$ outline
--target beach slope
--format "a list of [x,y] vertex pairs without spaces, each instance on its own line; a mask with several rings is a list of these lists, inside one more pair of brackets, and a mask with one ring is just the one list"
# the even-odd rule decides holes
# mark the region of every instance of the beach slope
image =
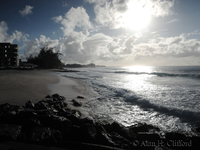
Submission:
[[47,84],[54,84],[59,83],[60,80],[58,76],[54,75],[47,70],[3,70],[1,71],[0,72],[0,104],[7,103],[19,105],[23,105],[26,101],[31,100],[35,103],[43,99],[46,95],[50,94],[50,89],[48,89]]

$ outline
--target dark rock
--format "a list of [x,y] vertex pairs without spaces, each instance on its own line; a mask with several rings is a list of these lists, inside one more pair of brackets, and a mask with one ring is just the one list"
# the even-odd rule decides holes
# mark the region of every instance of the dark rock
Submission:
[[52,116],[51,118],[51,122],[49,126],[54,129],[56,129],[60,131],[61,133],[65,134],[70,131],[70,130],[72,126],[72,122],[68,119],[64,117],[58,116]]
[[87,123],[88,124],[83,124],[85,125],[81,126],[80,130],[81,128],[81,135],[84,141],[87,142],[94,142],[95,141],[97,132],[95,126],[91,124]]
[[21,107],[16,105],[12,105],[7,103],[3,104],[1,104],[0,107],[0,111],[1,113],[6,112],[13,111],[18,112],[23,108]]
[[111,135],[110,135],[106,132],[103,130],[100,132],[98,132],[97,137],[97,141],[102,144],[110,146],[116,146],[116,143],[112,140]]
[[130,131],[136,133],[137,134],[139,132],[148,132],[149,130],[147,124],[138,123],[138,124],[131,126],[129,128]]
[[200,127],[198,127],[197,126],[196,131],[200,133]]
[[29,134],[28,139],[33,142],[43,143],[47,142],[45,143],[51,143],[53,138],[52,137],[52,133],[50,128],[42,127],[36,127],[32,129]]
[[66,103],[62,101],[54,101],[49,103],[48,104],[52,107],[53,107],[58,110],[60,110],[65,107],[67,107],[67,103]]
[[69,140],[75,141],[82,142],[83,137],[81,135],[80,137],[81,131],[80,126],[73,125],[70,131],[69,132],[68,136],[66,136],[66,139]]
[[116,143],[114,144],[118,146],[116,147],[124,148],[125,149],[131,146],[131,142],[126,139],[122,136],[115,132],[113,132],[112,134],[111,132],[111,136],[112,140]]
[[53,98],[49,95],[48,95],[44,98]]
[[72,102],[73,102],[73,106],[82,106],[82,103],[77,101],[73,99]]
[[54,94],[53,93],[52,98],[54,98],[55,102],[57,100],[61,100],[62,101],[66,100],[64,96],[60,96],[59,94]]
[[42,126],[40,120],[36,118],[27,118],[29,119],[25,119],[22,121],[22,125],[23,129],[27,130],[31,130],[29,129],[36,127],[41,127]]
[[138,133],[137,135],[137,139],[143,141],[147,140],[151,142],[158,142],[156,141],[160,140],[160,136],[158,134],[154,133],[150,133],[146,132],[148,133]]
[[84,98],[83,96],[77,96],[77,98],[81,99],[85,99]]
[[16,140],[20,134],[21,132],[21,126],[15,125],[0,125],[0,137],[1,141],[4,140]]
[[169,132],[165,134],[166,139],[169,140],[185,140],[186,138],[186,136],[184,134],[180,133],[173,132]]
[[21,111],[16,115],[17,119],[22,120],[20,119],[34,118],[38,115],[37,114],[34,110],[23,110]]
[[130,140],[131,136],[129,134],[129,130],[120,124],[116,122],[113,122],[110,126],[111,129],[108,128],[108,125],[104,126],[105,128],[106,126],[107,132],[112,133],[110,132],[114,132],[117,133],[122,136],[126,138],[129,138]]
[[25,107],[27,108],[34,109],[35,105],[31,102],[33,101],[28,100],[30,101],[26,102]]
[[39,101],[39,102],[35,104],[35,109],[38,110],[42,110],[46,109],[47,111],[48,107],[47,104],[45,102],[41,101]]

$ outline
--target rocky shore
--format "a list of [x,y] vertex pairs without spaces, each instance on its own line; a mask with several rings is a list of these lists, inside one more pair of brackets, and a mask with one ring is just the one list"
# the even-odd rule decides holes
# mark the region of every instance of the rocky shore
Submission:
[[[96,122],[86,117],[82,116],[81,112],[75,109],[70,109],[67,104],[64,97],[57,94],[48,95],[42,100],[34,104],[34,103],[30,101],[26,102],[24,106],[13,105],[6,103],[0,105],[0,144],[7,142],[16,142],[40,145],[70,149],[89,149],[104,150],[137,149],[157,149],[161,150],[178,149],[198,149],[200,139],[199,134],[199,128],[194,133],[172,132],[164,132],[154,126],[140,123],[127,127],[123,126],[117,122],[109,123],[105,120]],[[72,100],[74,107],[82,107],[81,100],[85,98],[79,95],[76,100]]]

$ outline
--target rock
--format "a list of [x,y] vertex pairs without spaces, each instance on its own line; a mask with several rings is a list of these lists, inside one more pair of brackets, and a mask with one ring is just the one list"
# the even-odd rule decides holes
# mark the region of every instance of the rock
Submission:
[[53,98],[49,95],[48,95],[44,98]]
[[38,115],[37,114],[34,110],[23,110],[19,112],[16,116],[19,121],[25,119],[30,118],[34,118]]
[[116,144],[112,139],[110,135],[106,132],[102,130],[101,132],[98,132],[97,137],[97,141],[101,144],[107,145],[110,146],[116,146]]
[[0,137],[1,141],[4,140],[16,140],[20,134],[21,132],[21,126],[15,125],[0,125]]
[[28,130],[29,130],[35,127],[41,127],[42,126],[40,120],[36,118],[27,118],[29,119],[25,119],[22,121],[22,125],[23,129]]
[[81,133],[82,139],[86,142],[94,142],[95,141],[97,132],[95,126],[91,124],[87,123],[88,124],[83,124],[85,125],[81,126],[80,130],[81,128]]
[[126,138],[130,138],[129,131],[129,130],[120,124],[116,122],[113,122],[110,126],[111,129],[108,128],[108,125],[105,126],[107,130],[107,132],[110,132],[108,133],[113,132],[118,133],[120,135]]
[[115,132],[114,132],[110,134],[112,135],[111,136],[112,139],[115,143],[115,145],[118,145],[116,146],[124,149],[128,149],[131,145],[131,142],[126,139],[122,136]]
[[200,127],[198,127],[197,126],[196,131],[200,133]]
[[22,108],[22,107],[15,105],[10,105],[12,104],[4,103],[6,104],[1,104],[0,107],[0,113],[12,111],[19,112]]
[[28,139],[33,142],[37,142],[42,143],[46,142],[47,143],[51,143],[52,141],[52,135],[51,130],[50,128],[42,127],[36,127],[32,129],[29,134]]
[[35,105],[31,102],[33,101],[28,100],[30,101],[26,102],[25,107],[27,108],[34,109]]
[[64,117],[60,116],[52,116],[51,119],[51,124],[50,122],[49,127],[53,128],[54,129],[58,130],[62,133],[65,134],[70,131],[70,130],[72,126],[72,122],[68,119]]
[[166,139],[169,140],[185,140],[186,138],[186,136],[184,134],[180,133],[173,132],[169,132],[165,134]]
[[77,98],[81,99],[85,99],[84,98],[83,96],[77,96]]
[[53,93],[52,98],[54,98],[55,102],[57,100],[61,100],[62,101],[66,100],[64,96],[60,96],[59,94],[54,94]]
[[45,110],[43,109],[47,110],[48,108],[47,104],[45,102],[41,101],[39,101],[39,102],[35,104],[35,109],[38,110]]
[[51,107],[53,107],[58,110],[60,110],[65,107],[67,107],[68,104],[62,101],[55,101],[48,103]]
[[135,125],[129,127],[129,131],[130,129],[132,133],[133,132],[137,134],[139,132],[148,132],[149,130],[147,125],[145,124],[139,123]]
[[137,135],[137,139],[143,141],[147,140],[151,142],[158,142],[156,141],[160,140],[160,136],[158,134],[154,133],[150,133],[146,132],[148,133],[138,133]]
[[72,102],[73,102],[73,106],[82,106],[82,103],[77,101],[73,99]]

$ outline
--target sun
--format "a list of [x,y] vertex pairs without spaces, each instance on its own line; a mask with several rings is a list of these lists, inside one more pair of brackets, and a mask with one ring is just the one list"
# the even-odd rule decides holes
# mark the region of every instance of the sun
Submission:
[[130,1],[127,5],[128,8],[126,12],[122,14],[122,23],[125,28],[128,28],[134,30],[141,30],[145,28],[149,25],[151,18],[152,12],[151,14],[150,4],[146,2],[148,2],[149,1],[135,0],[134,1]]

